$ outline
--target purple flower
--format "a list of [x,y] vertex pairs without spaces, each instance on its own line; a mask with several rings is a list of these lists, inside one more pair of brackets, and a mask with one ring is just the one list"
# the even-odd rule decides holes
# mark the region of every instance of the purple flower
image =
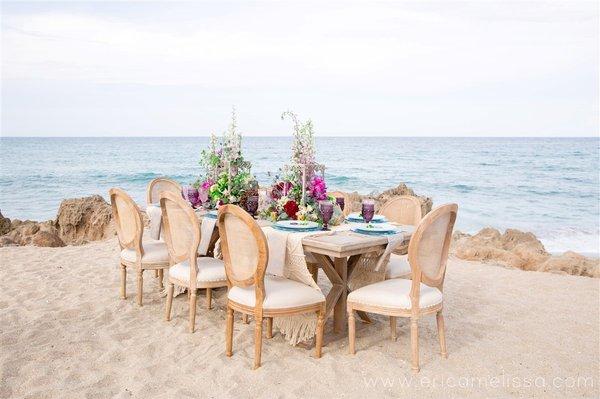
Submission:
[[202,201],[200,199],[198,190],[190,186],[187,186],[182,189],[182,194],[184,199],[190,203],[194,208],[200,205],[201,205]]
[[204,190],[206,190],[210,189],[211,186],[215,184],[215,183],[212,179],[208,179],[202,183],[201,188]]
[[326,191],[327,191],[325,182],[323,178],[319,176],[314,176],[311,181],[309,185],[309,195],[318,201],[327,199]]

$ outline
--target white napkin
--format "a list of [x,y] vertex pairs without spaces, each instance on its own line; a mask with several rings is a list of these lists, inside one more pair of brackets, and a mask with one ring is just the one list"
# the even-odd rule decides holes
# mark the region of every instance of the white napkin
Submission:
[[388,236],[388,243],[385,250],[379,259],[374,269],[376,272],[380,270],[381,266],[382,266],[389,261],[389,255],[398,247],[404,242],[404,235],[401,231],[399,233]]
[[263,230],[267,239],[269,254],[269,258],[267,268],[267,273],[275,275],[284,276],[284,270],[286,261],[287,243],[289,232],[278,230],[272,227],[264,227]]
[[153,204],[149,204],[146,208],[146,213],[149,219],[149,227],[150,237],[156,240],[160,239],[161,232],[162,214],[160,206]]
[[206,216],[202,219],[200,228],[201,232],[201,238],[200,243],[198,249],[198,254],[202,255],[206,255],[215,226],[216,226],[217,220],[216,218],[206,217]]

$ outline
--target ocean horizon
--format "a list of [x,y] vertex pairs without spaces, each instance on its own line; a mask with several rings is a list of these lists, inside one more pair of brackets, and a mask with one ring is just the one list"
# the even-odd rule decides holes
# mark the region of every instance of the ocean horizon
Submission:
[[[473,233],[484,227],[514,228],[535,233],[550,252],[558,253],[569,250],[598,256],[599,229],[598,218],[600,197],[598,172],[600,141],[598,137],[567,138],[511,137],[435,137],[345,136],[316,136],[317,160],[326,165],[326,180],[329,188],[363,193],[380,192],[404,182],[419,195],[431,197],[435,206],[449,202],[460,204],[456,230]],[[145,204],[145,187],[151,179],[160,176],[169,176],[184,185],[192,183],[202,171],[198,163],[201,151],[208,146],[208,136],[185,137],[11,137],[1,136],[0,209],[3,215],[12,219],[48,220],[54,218],[60,202],[64,199],[99,194],[106,198],[109,187],[120,187],[128,191],[139,204]],[[270,184],[279,168],[289,161],[292,138],[277,136],[245,136],[243,140],[244,155],[253,165],[252,170],[261,185]]]

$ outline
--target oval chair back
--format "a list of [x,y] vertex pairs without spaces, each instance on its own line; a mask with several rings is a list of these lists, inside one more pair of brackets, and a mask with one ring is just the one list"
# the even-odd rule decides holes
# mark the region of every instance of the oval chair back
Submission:
[[447,204],[436,208],[425,216],[420,223],[411,238],[408,250],[408,258],[412,273],[411,299],[413,308],[418,310],[420,283],[437,288],[442,292],[450,243],[453,229],[457,215],[458,204]]
[[141,260],[142,250],[143,220],[138,207],[134,200],[123,190],[118,188],[113,188],[109,190],[109,194],[119,242],[121,249],[125,248],[135,250],[138,255],[138,260]]
[[418,225],[422,218],[421,202],[418,197],[410,196],[396,196],[387,201],[378,212],[383,215],[390,221],[405,225],[411,225],[415,226]]
[[256,285],[256,303],[259,307],[264,298],[264,278],[268,261],[268,244],[263,231],[254,219],[245,210],[235,205],[229,204],[220,207],[218,215],[218,225],[225,269],[229,285],[243,287]]
[[177,193],[181,196],[182,188],[180,184],[173,180],[166,178],[156,178],[151,181],[150,182],[147,187],[147,204],[157,204],[160,199],[160,193],[166,191],[170,192]]
[[164,225],[164,240],[167,246],[172,264],[176,264],[187,260],[190,265],[190,283],[195,285],[198,270],[197,265],[197,253],[201,237],[199,221],[190,205],[177,193],[166,191],[162,191],[159,196],[162,215],[162,221]]

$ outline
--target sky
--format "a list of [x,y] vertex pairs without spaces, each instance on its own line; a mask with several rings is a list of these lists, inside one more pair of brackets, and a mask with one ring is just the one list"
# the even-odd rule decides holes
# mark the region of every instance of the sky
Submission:
[[240,132],[254,136],[291,135],[289,123],[280,119],[281,112],[292,109],[302,119],[312,119],[318,136],[597,136],[599,132],[599,7],[597,2],[573,1],[380,2],[296,1],[237,2],[224,0],[211,2],[1,2],[1,136],[202,136],[222,132],[228,126],[232,106],[236,107]]

